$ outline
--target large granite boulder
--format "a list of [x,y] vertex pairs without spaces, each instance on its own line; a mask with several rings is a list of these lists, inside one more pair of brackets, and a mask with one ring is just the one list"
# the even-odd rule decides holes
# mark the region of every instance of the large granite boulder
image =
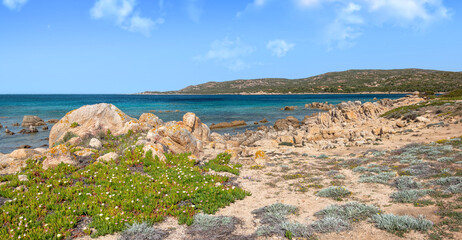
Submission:
[[155,143],[159,143],[167,147],[169,151],[174,154],[189,152],[197,156],[201,153],[203,146],[202,141],[198,141],[194,135],[189,131],[187,126],[183,122],[179,122],[171,121],[173,122],[168,122],[163,126],[157,129],[150,130],[147,135],[147,137],[151,142]]
[[101,132],[106,133],[109,129],[113,135],[118,136],[116,135],[126,134],[129,130],[136,131],[142,130],[142,128],[137,120],[129,116],[113,105],[105,103],[101,103],[99,104],[82,106],[78,109],[69,112],[52,127],[49,138],[49,145],[52,146],[64,137],[67,132],[71,132],[80,137],[90,136],[94,136]]
[[36,116],[28,115],[27,115],[23,117],[22,125],[20,125],[24,127],[35,126],[42,126],[47,124],[40,118]]
[[142,125],[146,125],[149,129],[156,128],[157,128],[163,125],[164,124],[162,120],[158,117],[155,115],[151,113],[144,113],[140,116],[139,121]]
[[186,127],[192,134],[197,139],[203,142],[208,142],[210,139],[210,130],[208,126],[206,124],[202,123],[200,119],[193,113],[191,112],[187,112],[183,117],[183,122]]
[[228,122],[223,122],[216,124],[211,124],[210,129],[215,129],[230,128],[235,127],[246,126],[247,124],[245,121],[241,120],[234,120],[236,121]]
[[33,149],[18,149],[16,150],[15,150],[9,154],[9,157],[16,159],[28,159],[33,157],[37,155],[40,155],[40,152]]

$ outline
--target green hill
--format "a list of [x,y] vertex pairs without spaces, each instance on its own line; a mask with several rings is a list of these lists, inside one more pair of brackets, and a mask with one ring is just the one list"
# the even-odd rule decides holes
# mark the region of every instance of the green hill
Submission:
[[[209,82],[202,84],[187,87],[178,91],[162,92],[166,94],[221,94],[256,93],[260,92],[271,93],[346,93],[369,92],[405,92],[422,91],[446,92],[458,87],[462,87],[462,72],[453,72],[432,70],[412,69],[398,69],[396,70],[351,70],[339,72],[331,72],[311,77],[298,79],[268,78],[245,80],[239,80],[220,82]],[[142,94],[161,93],[161,92],[148,92]]]

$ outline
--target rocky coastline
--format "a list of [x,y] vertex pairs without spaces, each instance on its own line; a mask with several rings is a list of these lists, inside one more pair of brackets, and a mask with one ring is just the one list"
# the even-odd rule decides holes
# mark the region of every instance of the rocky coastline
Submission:
[[[360,202],[371,202],[375,205],[356,204],[360,207],[374,207],[374,213],[384,211],[401,215],[402,203],[389,202],[387,198],[398,199],[392,189],[404,173],[413,175],[413,167],[424,168],[427,160],[438,159],[439,166],[429,165],[428,171],[435,176],[446,170],[445,176],[455,177],[460,169],[456,162],[462,155],[459,150],[448,145],[452,142],[458,143],[462,134],[461,114],[451,114],[462,109],[460,101],[434,104],[415,94],[395,100],[385,99],[373,102],[343,102],[334,106],[327,103],[311,103],[304,107],[325,110],[300,120],[291,116],[276,121],[273,126],[261,126],[256,130],[232,135],[213,132],[192,111],[184,114],[182,120],[165,122],[153,113],[144,113],[138,119],[132,118],[113,105],[105,103],[84,106],[69,112],[59,120],[47,121],[53,124],[49,137],[49,148],[32,148],[25,146],[8,154],[0,154],[0,176],[17,176],[19,182],[27,182],[33,176],[20,171],[34,163],[39,169],[33,171],[53,171],[67,166],[79,169],[87,169],[92,166],[119,166],[114,164],[129,164],[127,171],[149,177],[146,166],[138,164],[139,158],[152,159],[149,164],[164,164],[170,168],[176,166],[171,156],[187,156],[192,165],[189,169],[195,169],[205,176],[220,176],[226,179],[214,185],[217,189],[248,192],[235,199],[246,198],[218,211],[218,218],[229,216],[243,222],[239,230],[233,225],[222,235],[212,231],[199,232],[211,239],[220,236],[240,237],[236,239],[269,239],[261,236],[279,236],[275,239],[283,239],[288,230],[278,221],[266,235],[260,234],[266,223],[258,221],[258,212],[281,203],[285,207],[293,207],[302,214],[294,218],[294,222],[289,233],[306,238],[319,236],[323,239],[334,239],[347,236],[363,236],[359,239],[399,239],[384,227],[380,227],[378,218],[373,215],[366,216],[377,222],[377,228],[372,228],[364,223],[352,225],[349,219],[340,230],[320,219],[310,220],[308,224],[299,224],[312,215],[316,216],[328,204],[333,204],[348,199]],[[155,225],[169,239],[188,239],[198,234],[194,224],[190,226],[180,225],[169,218]],[[46,122],[35,116],[25,116],[21,125],[28,133],[38,131],[37,127],[46,126]],[[416,212],[425,214],[425,230],[438,223],[435,206],[429,205]],[[79,230],[71,236],[82,240],[91,234],[105,235],[96,227],[88,230]],[[430,156],[426,145],[408,145],[413,144],[427,144],[431,142],[437,144],[434,151],[437,157]],[[16,186],[15,191],[30,191],[14,182],[4,181],[0,185]],[[426,151],[420,160],[416,159],[419,152],[406,152],[415,146]],[[241,126],[242,122],[216,124],[216,128]],[[424,238],[426,233],[415,231],[406,236],[417,239]],[[389,163],[397,154],[413,158]],[[397,110],[409,108],[411,106],[420,106],[404,114],[397,114]],[[108,235],[103,239],[120,239],[121,235]],[[229,156],[229,160],[220,163],[220,156]],[[456,185],[450,185],[449,191],[457,192]],[[264,119],[255,124],[268,122]],[[417,205],[422,202],[412,200]],[[194,214],[195,222],[199,221]],[[335,221],[346,221],[341,218]]]

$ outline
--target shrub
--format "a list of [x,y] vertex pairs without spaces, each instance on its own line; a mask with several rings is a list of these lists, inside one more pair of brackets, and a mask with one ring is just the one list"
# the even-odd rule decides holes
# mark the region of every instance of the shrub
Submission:
[[234,217],[224,216],[214,216],[200,213],[194,216],[194,222],[188,229],[188,233],[196,237],[196,240],[198,236],[201,239],[224,239],[222,238],[233,236],[232,233],[235,229],[236,225],[240,223],[240,220]]
[[321,197],[338,198],[345,197],[351,195],[351,192],[347,189],[345,187],[337,186],[332,186],[325,189],[320,190],[316,195]]
[[410,203],[428,194],[433,192],[433,190],[420,190],[412,189],[410,190],[404,190],[392,193],[391,197],[394,201],[402,203]]
[[407,215],[403,216],[398,216],[391,214],[377,214],[372,217],[372,221],[376,223],[377,228],[385,230],[391,232],[406,232],[412,230],[425,231],[432,228],[433,224],[432,222],[426,219],[422,216],[415,218]]
[[80,125],[76,122],[72,122],[74,123],[71,123],[70,127],[73,128],[75,128],[79,126]]
[[320,232],[324,233],[329,232],[338,232],[347,230],[351,228],[351,223],[358,221],[363,220],[376,214],[381,212],[379,209],[372,205],[366,205],[362,203],[356,202],[350,202],[343,205],[331,205],[315,214],[320,220],[315,221],[311,226],[314,230]]
[[394,184],[398,190],[404,190],[415,189],[419,189],[422,187],[421,183],[414,181],[414,177],[408,176],[399,176],[394,182]]
[[446,186],[455,185],[462,183],[462,177],[442,177],[444,178],[440,178],[434,181],[434,184]]
[[445,163],[449,163],[454,161],[454,157],[440,157],[442,158],[438,158],[437,161],[440,162]]
[[276,234],[276,235],[290,237],[299,237],[308,238],[312,235],[307,226],[303,224],[296,222],[287,222],[287,216],[296,212],[297,208],[294,206],[280,203],[276,203],[271,205],[252,211],[252,213],[257,215],[260,220],[261,226],[257,229],[256,234],[259,236],[268,236]]
[[454,185],[449,186],[448,191],[455,194],[456,193],[462,193],[462,183],[458,183],[460,184]]
[[359,181],[359,182],[366,183],[378,183],[387,184],[390,179],[397,175],[393,172],[382,172],[382,173],[375,175],[361,175]]
[[130,225],[128,224],[126,225],[128,228],[122,232],[120,237],[119,240],[160,240],[165,238],[168,234],[168,233],[161,230],[155,228],[144,222],[140,224],[135,222],[134,224]]
[[338,174],[334,176],[334,179],[345,179],[345,176],[342,174]]
[[328,216],[324,218],[314,222],[311,226],[316,232],[324,233],[335,232],[339,232],[349,230],[351,227],[350,223],[346,220],[340,217],[336,216]]

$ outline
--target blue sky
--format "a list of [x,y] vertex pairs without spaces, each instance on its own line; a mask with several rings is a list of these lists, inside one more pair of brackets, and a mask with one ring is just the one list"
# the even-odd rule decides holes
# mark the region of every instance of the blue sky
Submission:
[[187,86],[206,82],[271,77],[300,78],[332,71],[359,69],[421,68],[454,71],[462,71],[462,1],[454,0],[179,0],[0,0],[0,93],[132,93],[148,90],[157,91],[176,90]]

